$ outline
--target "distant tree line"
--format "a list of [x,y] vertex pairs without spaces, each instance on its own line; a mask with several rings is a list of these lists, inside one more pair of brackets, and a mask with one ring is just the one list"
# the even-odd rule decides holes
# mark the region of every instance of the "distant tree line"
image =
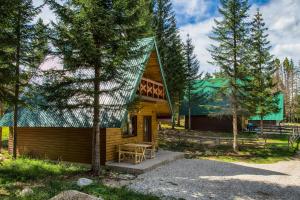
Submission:
[[285,58],[282,62],[277,58],[275,61],[276,73],[274,78],[276,83],[277,83],[277,90],[282,91],[284,94],[284,108],[285,118],[286,122],[299,122],[300,118],[300,111],[299,113],[300,105],[300,96],[299,98],[300,92],[300,61],[297,66],[292,59]]

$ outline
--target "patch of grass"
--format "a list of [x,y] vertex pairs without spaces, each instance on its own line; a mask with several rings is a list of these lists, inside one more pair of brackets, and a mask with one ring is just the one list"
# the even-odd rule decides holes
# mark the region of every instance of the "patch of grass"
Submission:
[[16,200],[14,199],[23,200],[40,200],[49,199],[63,191],[68,190],[75,190],[83,192],[92,195],[101,197],[106,200],[123,200],[127,199],[134,200],[141,200],[139,199],[148,200],[158,200],[159,198],[154,196],[141,194],[131,191],[124,187],[122,188],[113,188],[103,185],[99,179],[98,180],[94,178],[94,182],[91,186],[81,187],[77,186],[75,178],[64,179],[58,178],[60,179],[50,179],[46,180],[42,183],[38,182],[33,188],[32,187],[34,194],[26,197],[20,197],[18,194],[21,189],[13,190],[12,188],[8,188],[8,191],[11,192],[9,196],[4,196],[3,199],[6,200]]
[[[100,178],[92,176],[89,172],[89,169],[80,165],[72,164],[57,163],[27,158],[18,158],[17,160],[13,160],[6,155],[6,158],[0,166],[0,199],[7,200],[40,200],[49,199],[61,192],[67,190],[76,190],[97,196],[101,196],[106,200],[118,200],[129,199],[136,200],[140,199],[151,200],[156,200],[160,198],[153,196],[140,194],[129,190],[124,187],[122,188],[111,188],[103,185]],[[76,183],[79,177],[85,177],[95,180],[93,185],[81,188],[77,186]],[[30,187],[34,192],[32,196],[22,197],[18,194],[26,187]]]
[[279,161],[289,160],[294,156],[295,152],[286,148],[277,147],[266,145],[268,146],[264,148],[262,147],[240,147],[240,150],[238,154],[234,153],[228,153],[223,155],[219,155],[215,156],[216,155],[208,156],[204,156],[201,158],[214,159],[229,162],[243,162],[261,164],[266,164],[275,163]]
[[35,180],[48,177],[53,177],[63,175],[69,175],[81,173],[88,170],[78,165],[70,164],[55,163],[53,162],[20,157],[20,158],[14,160],[10,158],[3,161],[0,167],[0,183],[6,182],[17,181],[22,181],[20,182]]
[[7,148],[8,147],[8,143],[9,131],[9,127],[2,127],[2,146],[3,148]]
[[[239,145],[240,149],[238,154],[233,152],[231,145],[219,145],[217,146],[205,144],[201,144],[195,140],[188,140],[169,138],[162,138],[159,144],[161,148],[174,151],[178,151],[185,152],[187,158],[191,158],[212,159],[224,161],[229,162],[237,162],[260,163],[274,163],[279,161],[288,160],[292,158],[295,154],[295,151],[291,149],[288,149],[288,137],[284,135],[275,135],[268,137],[266,146],[264,144],[264,139],[260,139],[255,143],[250,143],[246,145]],[[253,137],[253,134],[243,133],[243,135],[240,134],[239,137],[244,137],[245,139],[248,135],[249,138]],[[224,137],[225,133],[219,137]]]

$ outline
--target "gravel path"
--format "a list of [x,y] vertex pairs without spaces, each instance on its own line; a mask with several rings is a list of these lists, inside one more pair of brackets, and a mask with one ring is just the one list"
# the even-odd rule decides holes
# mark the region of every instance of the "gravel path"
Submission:
[[279,162],[274,164],[258,164],[236,163],[229,163],[207,160],[181,159],[139,176],[129,187],[134,190],[146,193],[151,193],[165,197],[172,197],[181,198],[189,200],[200,199],[243,200],[259,199],[268,200],[300,200],[300,159]]

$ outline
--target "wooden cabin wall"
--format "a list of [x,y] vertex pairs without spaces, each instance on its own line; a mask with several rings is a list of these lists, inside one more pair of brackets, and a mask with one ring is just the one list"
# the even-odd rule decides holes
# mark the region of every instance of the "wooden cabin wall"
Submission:
[[[28,155],[44,159],[57,160],[82,163],[91,163],[92,139],[92,128],[18,128],[17,147],[17,155]],[[156,104],[152,102],[143,102],[138,105],[138,109],[132,113],[137,115],[138,124],[137,131],[137,136],[129,137],[124,137],[120,128],[113,128],[101,129],[101,158],[102,165],[107,161],[115,160],[117,157],[117,145],[132,142],[143,142],[144,138],[144,116],[152,116],[152,141],[156,142],[158,133],[157,128],[158,125],[157,121],[156,110],[158,109]],[[11,127],[9,138],[9,152],[12,153],[13,139],[12,129]],[[103,161],[104,157],[106,161]]]
[[107,161],[116,160],[117,156],[117,146],[121,144],[135,142],[143,142],[144,138],[144,124],[143,119],[144,121],[144,116],[152,116],[152,141],[155,142],[157,141],[157,136],[158,132],[157,128],[158,124],[157,121],[155,104],[153,103],[142,102],[139,106],[140,106],[140,109],[132,114],[136,114],[137,116],[137,136],[129,137],[124,137],[120,128],[107,128],[106,131],[106,159]]
[[[91,163],[92,151],[92,128],[18,128],[17,147],[17,155],[26,155],[35,157],[43,159],[58,160],[66,161],[70,162],[87,163]],[[9,152],[12,153],[13,139],[12,129],[10,129],[9,142]],[[105,129],[101,129],[103,135],[105,133]]]

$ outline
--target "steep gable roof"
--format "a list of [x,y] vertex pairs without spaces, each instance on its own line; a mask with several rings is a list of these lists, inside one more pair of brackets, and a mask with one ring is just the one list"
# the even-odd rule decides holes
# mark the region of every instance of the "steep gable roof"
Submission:
[[[136,92],[144,72],[149,59],[152,52],[155,51],[157,55],[162,78],[171,112],[173,112],[171,106],[170,97],[168,92],[163,70],[160,60],[158,49],[154,38],[152,37],[140,40],[138,45],[144,49],[144,53],[141,57],[125,62],[128,69],[124,75],[129,80],[127,86],[120,91],[116,91],[109,95],[100,95],[100,104],[108,106],[102,106],[100,114],[101,124],[101,128],[114,127],[120,127],[127,113],[127,109],[121,106],[132,102],[136,95]],[[85,109],[65,110],[61,111],[50,109],[52,110],[45,110],[35,104],[38,99],[35,99],[31,102],[29,107],[24,107],[20,108],[18,124],[19,127],[92,127],[92,109]],[[13,126],[13,113],[9,112],[4,115],[0,122],[0,126]],[[103,87],[109,88],[112,83],[108,83]],[[118,109],[112,107],[117,104]]]

